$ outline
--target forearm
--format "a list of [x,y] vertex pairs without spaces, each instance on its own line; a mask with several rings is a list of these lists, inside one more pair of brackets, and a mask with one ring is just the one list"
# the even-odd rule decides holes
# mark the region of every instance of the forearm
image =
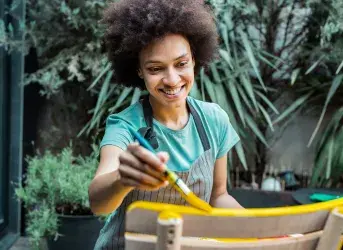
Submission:
[[123,200],[126,196],[133,188],[124,186],[120,183],[120,177],[118,171],[112,171],[114,172],[107,173],[96,177],[92,182],[89,187],[89,195],[90,205],[93,213],[99,215],[108,214],[110,213],[119,207]]
[[235,199],[226,192],[214,197],[211,198],[210,203],[212,207],[223,208],[243,208]]

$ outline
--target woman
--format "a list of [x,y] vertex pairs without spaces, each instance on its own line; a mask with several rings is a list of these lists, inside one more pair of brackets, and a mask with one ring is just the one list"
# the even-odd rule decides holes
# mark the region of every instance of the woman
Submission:
[[[122,0],[109,6],[104,15],[104,21],[107,26],[105,39],[116,82],[122,84],[148,90],[149,94],[141,101],[116,114],[110,115],[107,120],[105,134],[101,143],[100,162],[95,176],[89,188],[89,193],[91,208],[95,214],[111,214],[100,234],[95,249],[124,249],[124,240],[125,210],[130,203],[137,200],[145,200],[186,205],[186,201],[167,183],[162,174],[165,163],[182,178],[195,194],[215,207],[241,207],[227,192],[227,152],[240,140],[229,122],[227,114],[216,104],[199,101],[188,96],[194,82],[194,75],[214,58],[218,46],[217,42],[218,38],[214,21],[209,9],[197,0]],[[128,129],[128,125],[143,134],[159,152],[157,157],[134,142],[133,138]]]

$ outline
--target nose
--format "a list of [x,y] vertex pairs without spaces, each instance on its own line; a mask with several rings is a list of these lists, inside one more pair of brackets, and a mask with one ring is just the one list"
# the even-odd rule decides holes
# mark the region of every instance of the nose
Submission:
[[180,82],[181,78],[177,71],[174,69],[169,69],[167,72],[167,73],[163,79],[162,78],[163,83],[171,86],[175,86],[176,85]]

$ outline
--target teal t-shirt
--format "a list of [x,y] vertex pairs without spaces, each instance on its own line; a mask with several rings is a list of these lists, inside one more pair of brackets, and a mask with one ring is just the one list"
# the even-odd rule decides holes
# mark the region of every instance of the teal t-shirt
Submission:
[[[167,165],[171,170],[180,172],[187,171],[192,164],[204,151],[193,117],[191,114],[185,127],[179,130],[173,130],[165,126],[158,121],[153,119],[154,130],[156,134],[159,146],[155,151],[164,151],[169,153],[170,158]],[[226,154],[239,140],[237,133],[233,128],[225,111],[219,105],[212,103],[200,101],[188,96],[188,100],[198,113],[202,122],[210,143],[212,156],[216,159],[220,158]],[[128,130],[128,126],[132,126],[136,130],[147,126],[144,119],[143,108],[139,101],[119,113],[110,115],[107,119],[105,133],[100,146],[109,145],[113,145],[125,150],[130,143],[135,140]]]

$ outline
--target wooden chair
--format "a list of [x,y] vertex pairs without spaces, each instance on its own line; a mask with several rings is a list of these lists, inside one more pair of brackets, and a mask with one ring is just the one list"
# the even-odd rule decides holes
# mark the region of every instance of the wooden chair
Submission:
[[210,214],[191,207],[145,202],[135,202],[127,209],[125,240],[126,250],[168,250],[181,250],[197,249],[201,250],[224,249],[237,249],[242,250],[247,249],[270,250],[337,250],[341,245],[340,235],[343,229],[343,198],[331,201],[308,205],[263,209],[214,209]]

